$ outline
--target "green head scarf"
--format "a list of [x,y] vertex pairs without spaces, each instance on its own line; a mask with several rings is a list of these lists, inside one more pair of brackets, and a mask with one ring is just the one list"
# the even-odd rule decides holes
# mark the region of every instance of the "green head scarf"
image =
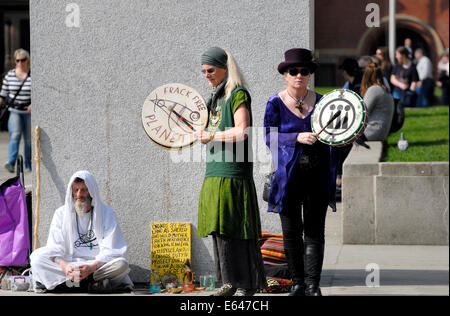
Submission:
[[213,47],[209,48],[202,54],[201,59],[201,65],[205,64],[215,66],[219,68],[227,69],[227,60],[228,58],[226,52],[222,49],[218,47]]

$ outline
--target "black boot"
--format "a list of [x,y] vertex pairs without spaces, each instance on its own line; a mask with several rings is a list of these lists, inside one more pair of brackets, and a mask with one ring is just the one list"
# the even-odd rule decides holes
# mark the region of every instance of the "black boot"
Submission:
[[303,246],[301,243],[301,247],[293,248],[285,248],[285,252],[290,274],[291,274],[291,278],[293,282],[289,296],[304,296],[305,289],[304,280],[304,261]]
[[291,290],[288,296],[305,296],[305,285],[303,284],[293,284],[291,288]]
[[315,284],[311,284],[306,287],[304,296],[322,296],[321,290],[319,286],[320,285]]
[[322,294],[319,286],[322,269],[324,254],[324,244],[319,242],[312,241],[305,243],[305,296],[322,296]]

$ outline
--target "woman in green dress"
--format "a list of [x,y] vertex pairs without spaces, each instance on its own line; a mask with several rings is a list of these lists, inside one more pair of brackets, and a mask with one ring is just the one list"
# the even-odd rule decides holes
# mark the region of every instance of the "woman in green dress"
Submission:
[[261,226],[256,192],[253,177],[253,169],[250,128],[252,124],[251,99],[237,65],[230,53],[218,47],[211,47],[201,56],[202,71],[213,89],[213,94],[208,101],[209,117],[208,127],[204,130],[195,133],[196,138],[206,145],[207,157],[206,172],[199,199],[197,236],[202,237],[213,236],[216,279],[224,285],[213,295],[220,296],[251,296],[259,289],[266,287],[266,283],[261,253],[257,245],[257,241],[261,234]]

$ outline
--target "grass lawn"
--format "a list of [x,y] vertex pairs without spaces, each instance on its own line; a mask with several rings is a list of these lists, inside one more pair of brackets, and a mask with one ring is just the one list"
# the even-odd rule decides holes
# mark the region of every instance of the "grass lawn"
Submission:
[[314,91],[322,95],[332,91],[336,89],[339,89],[339,87],[316,87],[315,86]]
[[[404,125],[401,130],[389,136],[387,140],[387,145],[385,149],[383,161],[390,162],[414,162],[437,161],[449,161],[449,106],[435,106],[428,108],[406,108],[405,111],[406,116]],[[409,144],[408,150],[404,152],[400,151],[397,147],[397,143],[400,137],[402,131]],[[315,91],[321,94],[324,94],[340,87],[315,87]],[[435,96],[441,95],[441,89],[435,89]]]
[[[384,161],[389,162],[414,162],[437,161],[449,161],[449,106],[435,106],[428,108],[405,108],[405,122],[401,130],[389,136],[387,140],[387,146]],[[402,131],[409,144],[408,150],[403,152],[397,148],[397,143],[400,137]]]

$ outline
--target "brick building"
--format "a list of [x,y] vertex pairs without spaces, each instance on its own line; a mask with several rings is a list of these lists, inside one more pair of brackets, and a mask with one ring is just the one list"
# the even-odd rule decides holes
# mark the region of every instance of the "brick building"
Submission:
[[[388,20],[389,0],[314,0],[315,10],[315,52],[321,64],[316,76],[316,85],[323,86],[338,86],[343,83],[342,74],[337,70],[337,66],[345,57],[358,57],[363,55],[374,54],[377,47],[382,46],[387,46],[388,38]],[[397,42],[398,46],[403,44],[404,38],[408,37],[412,39],[415,47],[422,47],[435,65],[441,53],[449,47],[449,0],[396,0]],[[29,50],[29,0],[0,0],[0,74],[13,67],[12,54],[15,49],[21,47]],[[378,4],[380,15],[380,27],[367,27],[365,18],[371,13],[366,11],[366,5],[371,4]]]
[[[374,55],[377,47],[388,46],[389,0],[315,0],[315,53],[321,65],[316,76],[316,86],[334,86],[343,84],[342,73],[336,68],[345,57],[359,57],[365,55]],[[403,45],[405,38],[412,38],[413,48],[421,47],[436,66],[440,55],[449,47],[449,0],[396,0],[396,32],[397,46]],[[367,16],[371,14],[371,10],[366,11],[367,4],[376,4],[379,8],[380,23],[379,27],[369,27],[365,24]]]

